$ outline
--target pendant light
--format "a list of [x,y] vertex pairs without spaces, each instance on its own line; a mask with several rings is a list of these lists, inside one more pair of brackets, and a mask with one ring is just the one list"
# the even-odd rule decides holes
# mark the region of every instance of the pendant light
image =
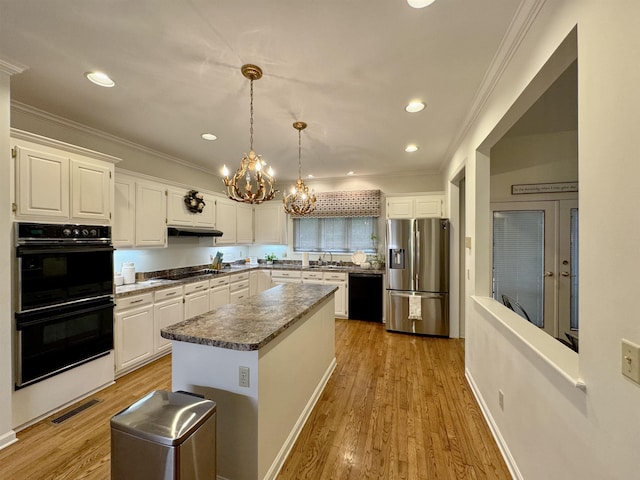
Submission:
[[255,65],[248,64],[241,67],[241,71],[244,77],[250,80],[250,151],[242,159],[241,164],[231,179],[226,165],[223,166],[223,181],[229,198],[238,202],[257,204],[273,199],[277,190],[274,190],[275,181],[273,177],[274,173],[272,169],[265,170],[266,164],[260,155],[256,155],[253,149],[253,81],[262,78],[262,69]]
[[284,209],[287,214],[304,215],[310,213],[315,209],[316,198],[314,192],[309,193],[309,189],[304,183],[302,179],[301,168],[301,131],[307,127],[306,122],[293,122],[293,126],[298,132],[298,169],[299,177],[295,186],[293,186],[289,194],[283,198]]

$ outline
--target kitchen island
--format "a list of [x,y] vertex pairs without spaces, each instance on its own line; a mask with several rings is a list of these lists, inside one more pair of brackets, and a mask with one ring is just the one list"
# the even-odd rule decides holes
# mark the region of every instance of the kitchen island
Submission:
[[162,337],[172,340],[172,388],[201,394],[217,403],[217,461],[219,477],[236,480],[274,479],[335,367],[334,285],[283,284],[251,297],[242,303],[224,305],[204,314],[162,330]]

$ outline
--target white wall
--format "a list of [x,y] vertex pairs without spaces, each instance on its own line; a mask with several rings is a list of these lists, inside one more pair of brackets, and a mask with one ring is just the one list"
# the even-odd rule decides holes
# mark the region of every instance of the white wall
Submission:
[[11,266],[11,258],[13,254],[13,249],[11,221],[10,168],[9,112],[10,86],[9,75],[0,67],[0,150],[1,154],[0,159],[0,230],[0,281],[0,449],[16,440],[15,434],[11,429],[11,413],[12,409],[11,396],[13,389],[12,364],[12,338],[11,279],[13,278]]
[[[640,2],[633,0],[600,1],[594,0],[558,0],[524,2],[541,6],[483,108],[450,161],[445,178],[451,179],[464,164],[467,177],[466,231],[473,241],[466,260],[471,273],[467,291],[466,346],[466,373],[505,452],[515,477],[529,480],[638,478],[640,467],[636,451],[640,440],[640,387],[620,374],[620,342],[623,337],[640,344],[640,323],[635,317],[640,223],[637,219],[640,197],[637,181],[640,173],[637,115],[640,105],[640,67],[636,61],[640,48],[637,20],[640,16]],[[489,296],[490,289],[489,250],[489,158],[476,151],[494,131],[513,104],[576,24],[578,35],[578,83],[580,215],[580,354],[574,356],[548,348],[539,350],[540,340],[533,332],[517,332],[509,326],[510,318],[498,308],[492,313],[481,305],[485,300],[475,300],[470,295]],[[504,392],[504,410],[498,406],[498,388]],[[586,385],[585,392],[574,385],[582,380]],[[575,364],[575,372],[566,366]]]

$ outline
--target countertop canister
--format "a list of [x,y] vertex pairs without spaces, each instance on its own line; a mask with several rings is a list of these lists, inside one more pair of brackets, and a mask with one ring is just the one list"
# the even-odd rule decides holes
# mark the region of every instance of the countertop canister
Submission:
[[121,273],[125,284],[131,284],[135,283],[135,266],[133,262],[124,262],[123,264]]

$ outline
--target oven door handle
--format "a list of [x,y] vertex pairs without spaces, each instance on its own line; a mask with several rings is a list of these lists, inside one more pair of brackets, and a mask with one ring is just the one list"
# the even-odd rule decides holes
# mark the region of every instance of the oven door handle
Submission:
[[[16,313],[16,330],[22,330],[28,327],[49,323],[61,319],[70,315],[76,315],[88,313],[106,308],[114,308],[116,304],[112,301],[107,302],[101,302],[98,304],[93,304],[80,309],[66,309],[59,313],[51,315],[43,315],[44,311],[40,310],[40,311],[21,313]],[[35,319],[29,320],[30,317],[36,317]]]
[[109,244],[104,245],[65,245],[61,246],[55,245],[45,247],[40,245],[36,246],[29,246],[23,245],[17,246],[17,257],[28,255],[58,253],[86,253],[106,251],[115,251],[114,247]]

